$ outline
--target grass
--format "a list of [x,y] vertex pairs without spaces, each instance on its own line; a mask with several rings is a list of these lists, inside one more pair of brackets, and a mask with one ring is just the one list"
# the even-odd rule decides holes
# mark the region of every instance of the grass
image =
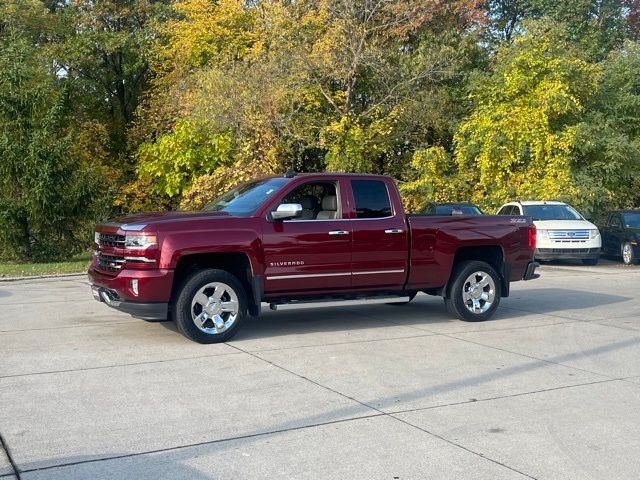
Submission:
[[0,263],[0,278],[5,277],[21,277],[76,273],[81,273],[86,272],[91,259],[91,254],[85,253],[64,261],[48,263]]

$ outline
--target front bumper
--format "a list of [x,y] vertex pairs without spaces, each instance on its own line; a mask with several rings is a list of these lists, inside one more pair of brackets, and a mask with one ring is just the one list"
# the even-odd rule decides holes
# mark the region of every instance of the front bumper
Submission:
[[[150,320],[162,320],[167,319],[168,309],[173,281],[174,270],[159,269],[155,270],[146,270],[124,269],[114,276],[103,273],[93,265],[89,269],[88,276],[95,299],[104,303],[111,307],[123,312],[128,313],[135,317]],[[132,280],[137,280],[137,296],[132,286]]]
[[534,256],[536,260],[570,260],[593,259],[599,258],[601,249],[599,248],[565,248],[567,249],[559,248],[539,248],[535,250]]
[[115,291],[102,287],[91,285],[92,292],[95,299],[106,304],[110,307],[122,312],[130,314],[134,317],[146,320],[166,320],[168,317],[168,303],[146,303],[127,301],[120,298]]

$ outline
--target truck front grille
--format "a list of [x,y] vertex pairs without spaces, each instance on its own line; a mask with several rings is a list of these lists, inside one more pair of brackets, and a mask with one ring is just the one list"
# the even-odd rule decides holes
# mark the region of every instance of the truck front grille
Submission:
[[123,235],[100,233],[98,239],[100,246],[119,247],[125,247],[125,236]]
[[104,254],[103,252],[98,252],[98,267],[102,270],[110,272],[116,272],[121,269],[125,261],[124,257]]

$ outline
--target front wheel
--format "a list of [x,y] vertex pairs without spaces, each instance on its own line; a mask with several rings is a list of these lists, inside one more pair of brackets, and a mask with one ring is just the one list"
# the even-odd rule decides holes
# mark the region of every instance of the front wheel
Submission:
[[633,248],[630,242],[624,242],[621,246],[621,254],[624,265],[632,265],[638,262]]
[[461,320],[474,322],[487,320],[491,317],[499,305],[501,297],[501,286],[499,277],[495,270],[487,263],[479,261],[466,261],[457,266],[452,276],[452,282],[445,299],[445,303],[449,312]]
[[247,302],[245,290],[236,277],[226,271],[214,269],[206,269],[194,273],[186,279],[179,291],[173,311],[173,318],[180,332],[188,338],[197,342],[205,344],[224,342],[231,338],[240,328],[247,315]]

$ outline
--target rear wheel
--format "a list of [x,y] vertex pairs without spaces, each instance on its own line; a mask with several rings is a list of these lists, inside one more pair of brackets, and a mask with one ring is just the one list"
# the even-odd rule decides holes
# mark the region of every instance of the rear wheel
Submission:
[[466,261],[457,266],[452,276],[453,281],[445,298],[445,303],[449,312],[458,318],[465,321],[483,321],[489,319],[498,307],[501,297],[501,286],[499,276],[489,264],[479,261]]
[[178,294],[173,311],[173,318],[180,332],[188,338],[197,342],[206,344],[223,342],[231,338],[240,328],[247,315],[247,303],[245,290],[236,277],[226,271],[214,269],[209,269],[196,272],[186,279]]
[[637,263],[637,259],[633,247],[630,242],[623,242],[621,246],[621,254],[624,265],[631,265]]

